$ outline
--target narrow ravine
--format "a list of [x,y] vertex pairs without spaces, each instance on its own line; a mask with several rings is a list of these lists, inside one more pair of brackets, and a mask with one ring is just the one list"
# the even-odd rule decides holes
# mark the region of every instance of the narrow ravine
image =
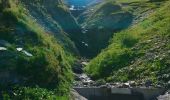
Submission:
[[[84,99],[93,100],[154,100],[160,95],[162,94],[167,90],[163,88],[158,86],[157,87],[153,86],[153,85],[152,81],[148,80],[144,83],[138,83],[134,81],[129,81],[124,83],[122,82],[110,82],[110,83],[103,81],[93,80],[85,73],[83,69],[88,65],[89,60],[84,58],[81,58],[81,59],[77,61],[75,66],[73,68],[75,81],[73,83],[73,92],[77,91],[79,93],[76,93],[77,100],[86,100]],[[85,5],[81,6],[72,4],[71,6],[70,4],[70,10],[74,17],[78,17],[84,10],[85,12],[86,7]],[[145,13],[144,13],[139,16],[141,18],[135,18],[132,22],[128,22],[128,23],[132,23],[132,25],[134,25],[144,20],[152,12],[152,10]],[[82,32],[86,37],[89,31],[87,28],[88,24],[86,27],[82,26]],[[84,40],[81,41],[81,42],[84,46],[88,48],[89,44],[86,39]],[[87,55],[89,56],[87,50],[86,53],[86,57]],[[164,97],[162,96],[158,97],[160,98]],[[80,95],[82,96],[77,96]]]
[[87,0],[0,0],[0,83],[0,100],[52,100],[170,100],[170,33],[170,0]]

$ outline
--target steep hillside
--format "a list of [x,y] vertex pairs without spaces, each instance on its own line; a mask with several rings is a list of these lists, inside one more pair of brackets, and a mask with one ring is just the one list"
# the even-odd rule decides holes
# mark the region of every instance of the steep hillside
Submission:
[[105,48],[108,44],[110,37],[112,37],[113,33],[111,32],[116,31],[117,31],[127,27],[132,21],[132,15],[130,12],[126,11],[118,4],[117,4],[113,1],[106,1],[90,8],[83,14],[78,18],[79,23],[82,23],[82,26],[85,39],[85,40],[81,42],[85,42],[85,45],[87,45],[87,56],[93,57],[101,51],[101,49]]
[[[134,81],[137,83],[143,83],[149,80],[150,81],[156,84],[165,85],[169,82],[170,74],[170,29],[170,1],[160,0],[86,0],[82,1],[70,0],[69,5],[75,5],[84,7],[83,12],[81,15],[75,18],[68,7],[65,5],[63,0],[0,0],[0,81],[0,99],[9,100],[9,99],[20,100],[67,100],[75,96],[70,96],[70,88],[72,88],[73,81],[73,73],[71,69],[78,73],[83,73],[83,67],[86,65],[85,71],[90,75],[92,79],[101,81],[114,82],[121,82]],[[80,75],[75,73],[75,80],[82,83],[77,85],[83,86],[91,82],[98,84],[98,82],[93,82],[87,75]],[[96,57],[91,60],[89,64],[87,62],[88,60],[84,57],[91,58]],[[83,57],[81,59],[76,59],[79,57]]]
[[156,84],[165,85],[164,83],[168,83],[170,74],[170,44],[170,3],[169,1],[162,5],[161,4],[161,8],[157,10],[150,15],[145,19],[137,24],[132,26],[129,28],[125,30],[115,34],[110,42],[110,43],[109,47],[105,49],[95,58],[94,58],[86,68],[87,73],[93,77],[91,78],[98,79],[103,79],[107,81],[114,82],[126,82],[132,80],[139,82],[137,83],[142,83],[147,81],[148,80],[149,80]]
[[91,57],[93,57],[97,55],[97,54],[101,52],[101,50],[107,47],[109,41],[113,35],[115,33],[123,29],[127,28],[132,25],[141,21],[145,18],[157,7],[159,7],[159,3],[153,3],[149,2],[146,0],[142,1],[138,0],[122,0],[118,1],[112,0],[107,0],[109,1],[104,1],[101,3],[94,5],[93,5],[87,9],[84,13],[79,16],[78,21],[81,25],[84,30],[83,31],[85,38],[86,39],[82,42],[85,42],[85,44],[88,44],[87,49],[88,53],[87,55]]
[[48,33],[54,33],[55,37],[58,39],[59,43],[63,45],[66,49],[76,53],[78,53],[77,49],[74,44],[73,41],[77,44],[75,45],[77,45],[79,41],[77,37],[78,36],[80,36],[81,30],[79,26],[78,25],[75,20],[70,13],[68,9],[63,3],[61,0],[39,0],[21,0],[21,1],[28,10],[30,15],[40,24],[43,26]]
[[[43,27],[33,19],[30,15],[29,11],[25,7],[24,9],[23,3],[17,0],[0,0],[0,75],[1,83],[0,81],[1,91],[2,95],[0,95],[0,99],[4,97],[15,99],[17,100],[22,98],[29,99],[37,99],[35,100],[44,99],[51,99],[58,98],[57,96],[61,95],[62,96],[68,93],[71,84],[72,78],[71,65],[73,61],[73,58],[67,50],[65,52],[60,44],[59,40],[56,40],[52,35],[45,31],[44,27]],[[59,30],[57,34],[63,35],[62,30]],[[15,86],[15,88],[12,87]],[[56,33],[51,33],[54,34]]]

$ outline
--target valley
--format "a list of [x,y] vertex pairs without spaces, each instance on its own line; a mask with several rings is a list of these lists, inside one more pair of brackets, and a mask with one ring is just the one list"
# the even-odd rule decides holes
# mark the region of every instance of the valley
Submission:
[[170,18],[170,0],[0,0],[0,80],[1,78],[0,85],[0,99],[5,100],[88,100],[110,100],[115,99],[126,100],[169,100],[170,76],[170,30],[169,26]]

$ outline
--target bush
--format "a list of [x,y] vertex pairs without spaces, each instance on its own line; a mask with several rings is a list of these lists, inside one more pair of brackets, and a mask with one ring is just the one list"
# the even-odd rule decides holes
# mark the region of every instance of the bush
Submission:
[[14,87],[13,87],[12,91],[8,92],[6,91],[5,90],[2,94],[3,99],[6,100],[12,100],[10,99],[15,100],[68,100],[68,96],[61,96],[57,95],[55,91],[48,90],[43,88],[35,87],[20,87],[16,86]]

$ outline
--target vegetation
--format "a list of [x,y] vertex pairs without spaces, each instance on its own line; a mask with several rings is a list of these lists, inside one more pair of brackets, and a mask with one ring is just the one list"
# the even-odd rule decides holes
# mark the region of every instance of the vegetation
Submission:
[[[97,84],[103,84],[107,82],[124,82],[132,80],[140,83],[149,80],[153,81],[156,84],[167,83],[170,78],[170,39],[170,1],[164,0],[117,0],[119,1],[111,0],[107,0],[89,7],[77,20],[72,16],[68,8],[64,5],[62,0],[0,0],[0,80],[1,78],[0,85],[1,90],[0,99],[11,100],[9,99],[20,100],[37,100],[41,99],[46,100],[68,100],[70,95],[70,89],[73,82],[73,78],[72,67],[77,67],[77,70],[81,70],[81,65],[73,66],[80,51],[82,56],[91,57],[97,56],[85,67],[85,71],[94,79],[95,79]],[[113,37],[111,41],[109,37]]]
[[24,100],[22,99],[27,100],[68,100],[69,97],[67,96],[57,96],[55,92],[53,91],[48,90],[44,88],[34,87],[35,88],[30,87],[26,87],[16,86],[12,88],[12,92],[11,90],[10,92],[5,90],[6,91],[2,91],[2,96],[4,100],[11,100],[9,99],[18,100]]
[[[42,27],[35,21],[30,16],[28,12],[21,3],[16,0],[6,0],[0,3],[1,7],[0,24],[0,46],[8,49],[4,51],[1,51],[0,60],[0,71],[9,75],[6,76],[5,74],[1,74],[1,84],[3,88],[4,83],[10,85],[12,84],[12,87],[16,85],[22,86],[24,87],[16,91],[17,93],[22,91],[21,95],[15,95],[11,96],[9,93],[10,98],[20,99],[23,97],[27,99],[40,98],[48,98],[46,99],[54,98],[58,98],[55,96],[62,96],[67,94],[68,96],[69,89],[71,85],[72,79],[71,65],[73,64],[74,58],[70,53],[64,50],[52,35],[46,33]],[[24,51],[20,51],[16,48],[22,48]],[[7,5],[3,5],[5,1]],[[41,87],[36,89],[36,86]],[[6,93],[5,96],[9,96]],[[8,90],[8,88],[5,89]]]
[[110,42],[110,43],[109,47],[103,50],[97,57],[92,60],[91,61],[89,65],[85,68],[88,74],[92,76],[95,79],[105,79],[106,81],[110,81],[114,82],[118,81],[125,82],[131,80],[135,80],[141,82],[148,80],[151,80],[156,83],[167,82],[169,78],[169,70],[168,66],[170,66],[169,60],[170,60],[168,51],[170,50],[169,48],[170,24],[169,25],[170,20],[170,16],[169,11],[170,2],[168,1],[157,10],[146,19],[143,21],[121,32],[115,34]]
[[[27,10],[31,17],[33,17],[36,22],[38,23],[44,28],[47,33],[54,35],[54,36],[57,40],[58,43],[66,50],[76,55],[78,54],[78,51],[76,47],[75,48],[75,44],[71,39],[73,38],[69,35],[71,35],[71,33],[65,33],[68,32],[68,27],[72,28],[76,27],[77,29],[78,25],[77,26],[76,22],[72,16],[71,15],[68,9],[63,3],[63,1],[59,0],[53,0],[49,1],[45,0],[31,0],[27,1],[23,0],[20,0],[20,1]],[[71,22],[66,22],[69,21]],[[68,24],[65,24],[66,23]]]
[[88,44],[86,56],[89,57],[93,57],[97,55],[100,51],[108,45],[108,41],[113,34],[111,32],[120,30],[125,28],[129,26],[131,23],[133,17],[131,13],[123,9],[122,8],[119,4],[114,1],[109,0],[98,4],[90,8],[81,15],[78,20],[82,27],[87,31],[85,34],[85,42]]
[[147,0],[116,0],[118,1],[112,0],[107,0],[103,2],[90,7],[84,12],[79,16],[78,21],[84,29],[85,30],[86,30],[84,37],[85,37],[84,42],[86,42],[88,45],[85,50],[87,52],[86,55],[88,57],[92,58],[96,56],[97,54],[101,52],[101,50],[107,47],[111,38],[115,33],[127,28],[130,26],[135,24],[147,17],[147,16],[157,8],[160,6],[161,2],[150,2]]

